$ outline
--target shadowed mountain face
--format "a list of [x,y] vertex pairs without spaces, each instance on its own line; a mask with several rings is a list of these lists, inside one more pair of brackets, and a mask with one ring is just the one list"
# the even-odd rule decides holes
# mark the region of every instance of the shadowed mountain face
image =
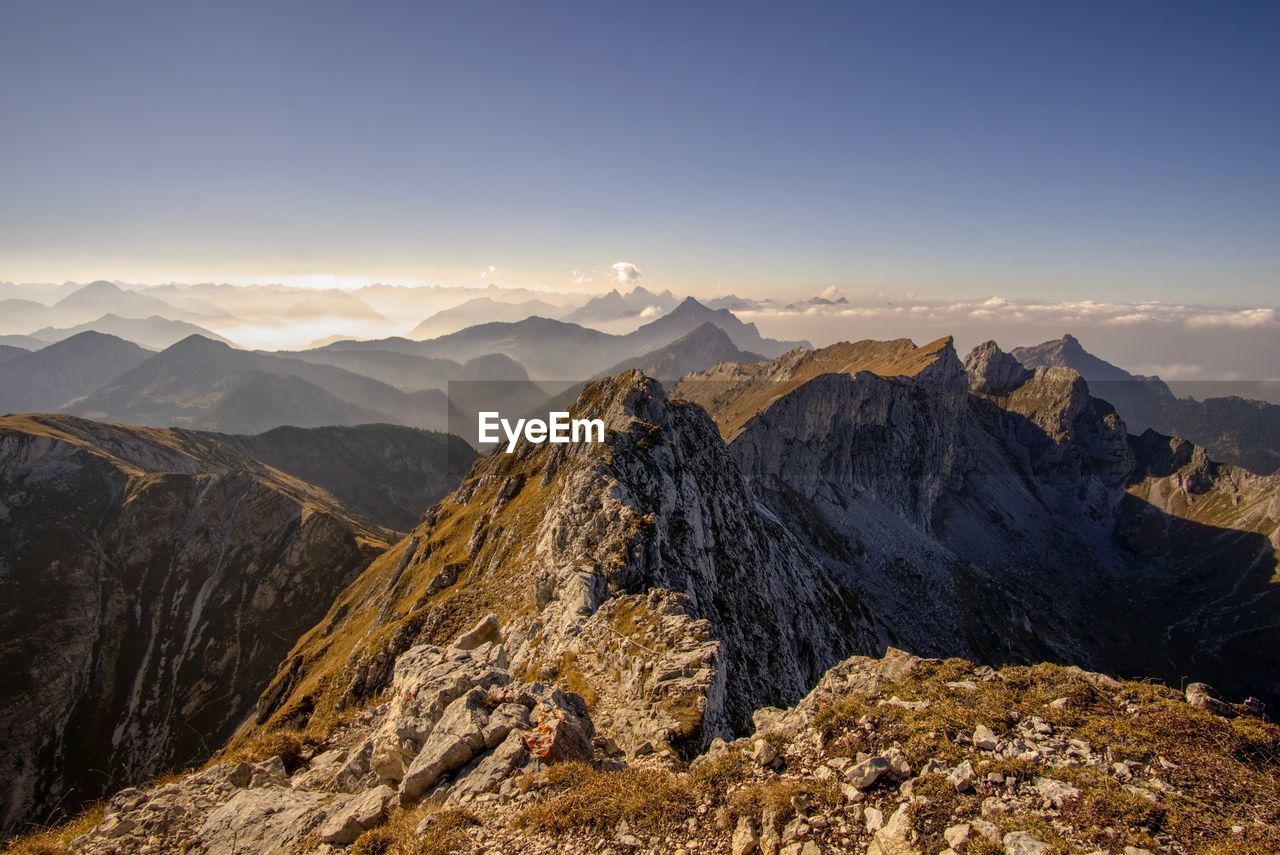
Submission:
[[17,357],[25,355],[31,352],[28,349],[16,346],[4,344],[0,344],[0,362],[4,362]]
[[95,332],[84,332],[31,353],[0,362],[0,412],[47,411],[57,410],[72,401],[92,392],[116,377],[140,365],[153,355],[136,345],[113,336]]
[[257,462],[227,442],[182,431],[111,426],[63,416],[0,417],[0,667],[0,752],[6,782],[0,828],[72,810],[101,793],[207,757],[240,723],[294,639],[321,616],[331,598],[385,546],[381,532],[348,516],[327,494]]
[[[1243,466],[1252,471],[1264,474],[1280,472],[1280,405],[1230,395],[1221,397],[1210,395],[1202,400],[1179,398],[1160,377],[1144,377],[1131,374],[1088,353],[1073,336],[1068,336],[1033,347],[1016,348],[1010,353],[1028,367],[1055,366],[1075,369],[1088,381],[1093,394],[1112,403],[1131,430],[1139,433],[1149,428],[1164,434],[1181,436],[1205,448],[1214,459]],[[1211,392],[1212,384],[1205,383],[1202,388]]]
[[385,422],[438,430],[448,424],[448,402],[438,389],[407,393],[372,378],[327,365],[316,365],[300,360],[239,350],[193,335],[117,378],[73,407],[73,413],[96,419],[153,425],[251,433],[282,425],[311,426]]
[[415,527],[426,510],[458,484],[474,462],[477,453],[457,436],[390,425],[362,425],[353,427],[324,427],[309,429],[283,426],[255,436],[226,436],[221,438],[251,457],[331,493],[347,511],[375,525],[403,532]]
[[[731,441],[729,451],[769,504],[867,605],[887,641],[932,655],[969,655],[987,661],[1057,659],[1129,673],[1213,680],[1232,691],[1280,697],[1280,670],[1243,663],[1231,653],[1236,637],[1276,644],[1274,589],[1280,483],[1228,466],[1205,468],[1194,478],[1194,460],[1207,461],[1203,450],[1160,467],[1151,458],[1161,441],[1147,439],[1130,446],[1125,425],[1107,403],[1090,397],[1086,382],[1071,368],[1041,367],[1032,372],[990,343],[974,351],[962,367],[946,341],[916,349],[900,342],[842,345],[740,369],[722,369],[686,379],[676,393],[707,406]],[[1152,643],[1161,635],[1199,639],[1199,646]],[[1217,568],[1188,596],[1191,580],[1210,567]]]
[[571,380],[591,371],[592,366],[613,365],[657,350],[688,335],[705,323],[711,323],[725,332],[736,348],[749,353],[775,356],[805,343],[776,341],[762,337],[754,325],[744,323],[726,310],[711,310],[689,297],[668,314],[625,335],[611,335],[570,323],[535,317],[514,323],[487,323],[465,329],[453,334],[422,342],[394,338],[374,341],[344,341],[329,345],[323,350],[387,350],[421,356],[465,360],[490,353],[505,354],[523,365],[534,379]]

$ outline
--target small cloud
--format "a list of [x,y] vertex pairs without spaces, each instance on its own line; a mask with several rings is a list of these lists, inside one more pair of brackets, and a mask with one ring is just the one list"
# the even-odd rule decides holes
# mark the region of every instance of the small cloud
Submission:
[[[1158,376],[1165,381],[1196,379],[1204,378],[1208,373],[1203,365],[1195,363],[1177,363],[1157,364],[1153,363],[1136,366],[1135,370],[1138,374],[1150,376]],[[1218,372],[1213,375],[1213,379],[1221,379]]]
[[820,292],[817,296],[827,300],[834,301],[841,299],[845,296],[841,289],[834,285],[832,285]]
[[652,319],[657,317],[662,313],[658,306],[651,305],[646,307],[639,313],[639,317],[645,319]]
[[494,265],[489,265],[487,269],[479,271],[479,277],[482,281],[487,279],[499,271]]
[[572,270],[572,277],[575,284],[582,285],[587,284],[593,281],[593,277],[578,270]]
[[621,261],[614,263],[611,268],[618,283],[623,285],[632,284],[638,281],[643,274],[641,270],[635,265],[629,262]]

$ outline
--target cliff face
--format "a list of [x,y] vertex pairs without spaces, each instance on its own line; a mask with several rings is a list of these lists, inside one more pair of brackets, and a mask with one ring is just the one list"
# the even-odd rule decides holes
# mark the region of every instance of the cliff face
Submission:
[[1126,673],[1216,679],[1232,691],[1277,694],[1280,684],[1278,663],[1251,664],[1248,678],[1233,652],[1272,639],[1277,504],[1277,480],[1214,464],[1191,445],[1150,435],[1131,443],[1124,424],[1108,404],[1093,398],[1077,371],[1060,367],[1025,368],[990,342],[974,350],[962,366],[947,342],[916,348],[908,342],[868,342],[794,354],[758,366],[725,366],[684,380],[675,393],[705,405],[731,440],[729,451],[769,505],[871,614],[882,639],[927,655],[963,655],[987,661],[1058,659]]
[[207,756],[226,739],[248,712],[290,645],[321,616],[333,592],[346,585],[385,544],[378,531],[349,519],[326,494],[253,461],[220,440],[180,431],[110,426],[67,417],[11,416],[0,421],[0,667],[7,676],[0,687],[0,745],[6,781],[2,826],[42,820],[119,786]]

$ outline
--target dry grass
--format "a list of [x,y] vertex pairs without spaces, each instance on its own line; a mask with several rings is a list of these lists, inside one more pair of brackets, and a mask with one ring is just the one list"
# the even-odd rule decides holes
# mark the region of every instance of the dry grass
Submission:
[[89,807],[72,819],[57,827],[32,831],[14,838],[7,842],[3,851],[7,855],[70,855],[69,842],[88,832],[101,821],[104,809],[103,804],[96,804]]
[[[1116,686],[1096,685],[1077,670],[1048,664],[1003,668],[995,681],[977,681],[976,690],[950,689],[945,683],[970,677],[970,665],[957,659],[918,665],[910,675],[871,695],[848,695],[824,709],[817,718],[838,752],[881,751],[898,741],[916,766],[934,756],[950,763],[960,760],[966,751],[954,741],[982,723],[1000,734],[1019,720],[1035,715],[1112,758],[1157,767],[1156,776],[1182,793],[1163,795],[1159,806],[1125,789],[1111,775],[1085,769],[1050,769],[1033,762],[1003,759],[981,767],[982,773],[996,772],[1025,781],[1042,774],[1067,780],[1082,790],[1081,798],[1063,809],[1063,817],[1079,829],[1079,842],[1098,848],[1122,849],[1125,845],[1155,848],[1157,834],[1169,837],[1193,851],[1280,852],[1280,767],[1280,727],[1255,719],[1225,719],[1187,705],[1178,692],[1151,682],[1123,682]],[[877,701],[895,696],[905,701],[929,701],[929,707],[917,710],[877,705]],[[917,831],[933,832],[932,811],[920,811]],[[1068,699],[1064,708],[1048,706],[1059,697]],[[1231,826],[1244,826],[1244,835],[1232,834]],[[871,724],[870,733],[858,725],[861,720]],[[951,800],[939,787],[938,798]]]
[[[473,843],[463,829],[481,824],[478,818],[468,810],[457,808],[440,809],[431,806],[393,812],[387,823],[360,836],[351,847],[350,855],[449,855],[470,849]],[[420,823],[429,816],[433,818],[426,834],[419,838],[415,832]]]
[[561,764],[548,770],[564,769],[562,783],[567,780],[568,786],[560,792],[521,811],[512,822],[515,828],[554,835],[587,831],[610,834],[621,820],[625,820],[633,827],[649,829],[671,828],[691,816],[695,803],[694,790],[685,779],[663,770],[632,769],[610,772],[594,771],[580,764]]
[[234,743],[209,760],[206,767],[221,763],[259,762],[280,756],[288,773],[292,773],[303,765],[302,755],[305,749],[320,744],[319,740],[309,737],[307,733],[297,729],[288,728],[254,733],[243,740]]
[[842,797],[838,785],[832,781],[781,779],[751,783],[735,792],[728,805],[735,816],[759,816],[767,809],[773,813],[780,827],[796,815],[796,804],[804,801],[811,809],[822,810],[834,808],[840,803]]
[[730,749],[711,758],[702,760],[692,767],[688,774],[689,782],[699,794],[710,795],[714,803],[723,802],[732,786],[743,781],[750,770],[750,760],[740,751]]
[[594,709],[599,699],[598,695],[586,676],[577,663],[578,654],[574,651],[568,650],[562,653],[558,662],[558,677],[557,682],[570,691],[575,693],[582,697],[589,710]]
[[913,828],[919,836],[918,844],[922,851],[933,853],[947,848],[943,833],[947,827],[954,824],[953,817],[960,812],[976,812],[981,799],[975,795],[957,793],[954,786],[942,775],[926,775],[917,779],[914,784],[913,794],[924,798],[911,803],[908,809],[908,817]]

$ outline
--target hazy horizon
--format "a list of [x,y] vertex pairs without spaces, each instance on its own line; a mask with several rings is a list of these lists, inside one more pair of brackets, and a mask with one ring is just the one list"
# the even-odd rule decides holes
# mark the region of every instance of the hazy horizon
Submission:
[[684,293],[798,299],[834,285],[851,294],[916,294],[920,299],[1151,300],[1272,306],[1280,276],[1280,175],[1277,171],[1280,9],[1272,5],[1044,4],[767,6],[605,8],[560,3],[378,4],[354,16],[347,4],[123,4],[9,4],[0,9],[0,77],[17,83],[0,91],[7,138],[0,164],[0,275],[19,281],[84,280],[483,283],[555,290],[606,290],[619,259],[634,263],[654,283]]

